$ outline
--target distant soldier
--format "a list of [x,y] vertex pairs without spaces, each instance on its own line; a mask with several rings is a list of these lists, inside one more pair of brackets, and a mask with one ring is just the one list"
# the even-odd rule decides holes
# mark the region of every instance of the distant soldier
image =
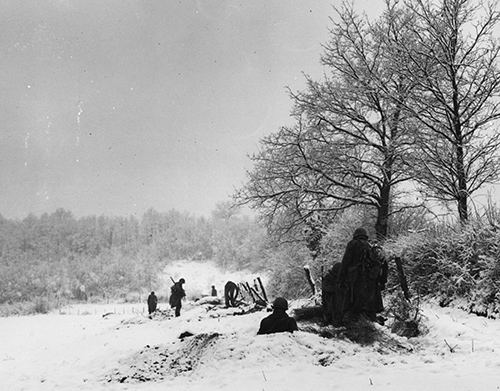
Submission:
[[282,332],[292,332],[298,330],[297,324],[294,318],[289,317],[286,311],[288,308],[288,304],[287,300],[281,297],[279,297],[274,300],[272,307],[273,307],[273,313],[261,321],[259,330],[257,334],[268,334]]
[[148,305],[148,311],[149,315],[156,311],[157,307],[157,301],[158,303],[157,297],[154,292],[153,290],[148,297],[147,301]]
[[86,289],[85,285],[81,284],[79,288],[79,294],[80,298],[86,301],[88,300],[87,293],[86,294]]
[[225,303],[226,307],[235,307],[236,305],[237,297],[239,293],[239,289],[237,285],[233,282],[232,281],[228,281],[225,285],[224,290]]
[[217,297],[217,291],[214,285],[212,285],[211,290],[211,296],[216,297]]
[[175,309],[175,316],[178,317],[180,316],[180,312],[182,305],[182,300],[186,295],[184,290],[182,286],[185,282],[184,278],[181,278],[178,282],[174,283],[174,284],[171,288],[171,293],[169,301],[170,306]]
[[342,314],[356,315],[363,314],[371,320],[377,320],[376,313],[383,311],[383,306],[381,292],[385,285],[387,278],[387,264],[381,254],[380,248],[369,246],[367,231],[363,228],[357,228],[354,233],[353,238],[347,245],[342,261],[339,279],[339,283],[343,290],[344,295],[343,299]]

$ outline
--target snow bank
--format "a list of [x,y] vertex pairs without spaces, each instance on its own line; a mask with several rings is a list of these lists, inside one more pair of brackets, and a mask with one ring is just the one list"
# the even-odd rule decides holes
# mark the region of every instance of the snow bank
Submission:
[[[99,315],[76,316],[55,314],[0,319],[0,347],[0,389],[13,390],[132,390],[257,390],[395,390],[467,390],[496,389],[500,384],[500,338],[500,322],[473,316],[458,310],[445,309],[433,306],[423,306],[429,332],[426,336],[407,340],[414,348],[414,352],[385,349],[379,344],[361,346],[342,339],[326,339],[314,333],[303,332],[256,336],[260,320],[268,313],[258,312],[235,317],[221,309],[218,317],[210,316],[213,312],[202,305],[186,310],[181,317],[155,321],[144,316],[144,322],[137,323],[122,321],[142,316],[135,314],[112,314],[104,318]],[[118,371],[123,373],[141,353],[153,359],[151,352],[157,350],[171,354],[169,360],[179,359],[171,371],[156,382],[108,383],[105,377]],[[188,337],[181,341],[178,335],[187,331],[195,335],[217,335],[212,344],[191,356],[186,353]],[[163,365],[161,361],[146,359],[145,368],[159,369]],[[183,358],[199,360],[192,368],[181,362]],[[455,349],[451,352],[444,339]]]
[[[225,309],[211,305],[191,305],[187,303],[180,318],[163,317],[150,319],[136,308],[133,312],[124,310],[131,307],[121,306],[105,317],[92,304],[79,306],[79,315],[53,313],[46,315],[0,318],[0,390],[173,390],[206,391],[263,390],[267,391],[298,390],[302,391],[361,390],[399,391],[404,390],[494,390],[500,388],[500,321],[482,318],[461,311],[427,304],[422,307],[429,332],[425,335],[407,340],[388,335],[388,329],[380,326],[379,331],[392,339],[388,341],[381,340],[371,345],[361,346],[341,338],[325,338],[299,322],[299,332],[256,336],[261,319],[268,315],[265,311],[236,316],[234,309]],[[184,277],[191,288],[207,288],[217,280],[178,268],[175,277]],[[121,382],[113,375],[141,373],[143,374],[161,374],[152,381]],[[194,337],[178,338],[184,332],[192,333]],[[224,278],[239,279],[226,274]],[[163,372],[166,364],[170,369]]]

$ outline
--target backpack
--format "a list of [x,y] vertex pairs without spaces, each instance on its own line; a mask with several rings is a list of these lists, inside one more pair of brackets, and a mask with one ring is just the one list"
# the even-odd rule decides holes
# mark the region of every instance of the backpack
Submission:
[[369,280],[376,280],[385,284],[387,277],[388,265],[384,255],[381,246],[370,246],[370,248],[366,255],[365,259],[363,261],[363,266],[365,278]]
[[171,286],[171,292],[169,300],[169,303],[171,306],[175,306],[177,301],[178,301],[180,295],[179,288],[178,284],[176,282],[175,284]]

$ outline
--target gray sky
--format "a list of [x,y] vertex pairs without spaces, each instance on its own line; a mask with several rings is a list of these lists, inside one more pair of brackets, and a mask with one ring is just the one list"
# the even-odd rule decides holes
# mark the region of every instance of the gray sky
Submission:
[[[261,137],[289,122],[290,101],[283,87],[302,88],[302,72],[320,76],[320,44],[326,40],[333,1],[314,0],[182,1],[73,0],[29,1],[0,1],[0,90],[0,213],[5,217],[25,217],[30,211],[38,214],[64,207],[79,216],[93,214],[121,215],[140,214],[150,206],[162,212],[172,208],[206,215],[243,182],[250,164],[247,154],[254,152]],[[369,13],[380,12],[382,0],[357,0],[355,5]]]

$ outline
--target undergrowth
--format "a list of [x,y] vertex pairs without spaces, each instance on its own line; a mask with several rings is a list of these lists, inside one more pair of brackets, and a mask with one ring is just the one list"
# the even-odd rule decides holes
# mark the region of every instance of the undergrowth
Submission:
[[[460,307],[478,315],[496,318],[500,317],[500,234],[499,225],[484,219],[476,219],[464,225],[449,226],[421,233],[403,235],[393,240],[387,241],[384,246],[386,252],[392,257],[396,256],[401,257],[410,288],[413,293],[424,297],[436,299],[441,306],[454,305]],[[397,284],[397,273],[391,273],[392,285]]]

